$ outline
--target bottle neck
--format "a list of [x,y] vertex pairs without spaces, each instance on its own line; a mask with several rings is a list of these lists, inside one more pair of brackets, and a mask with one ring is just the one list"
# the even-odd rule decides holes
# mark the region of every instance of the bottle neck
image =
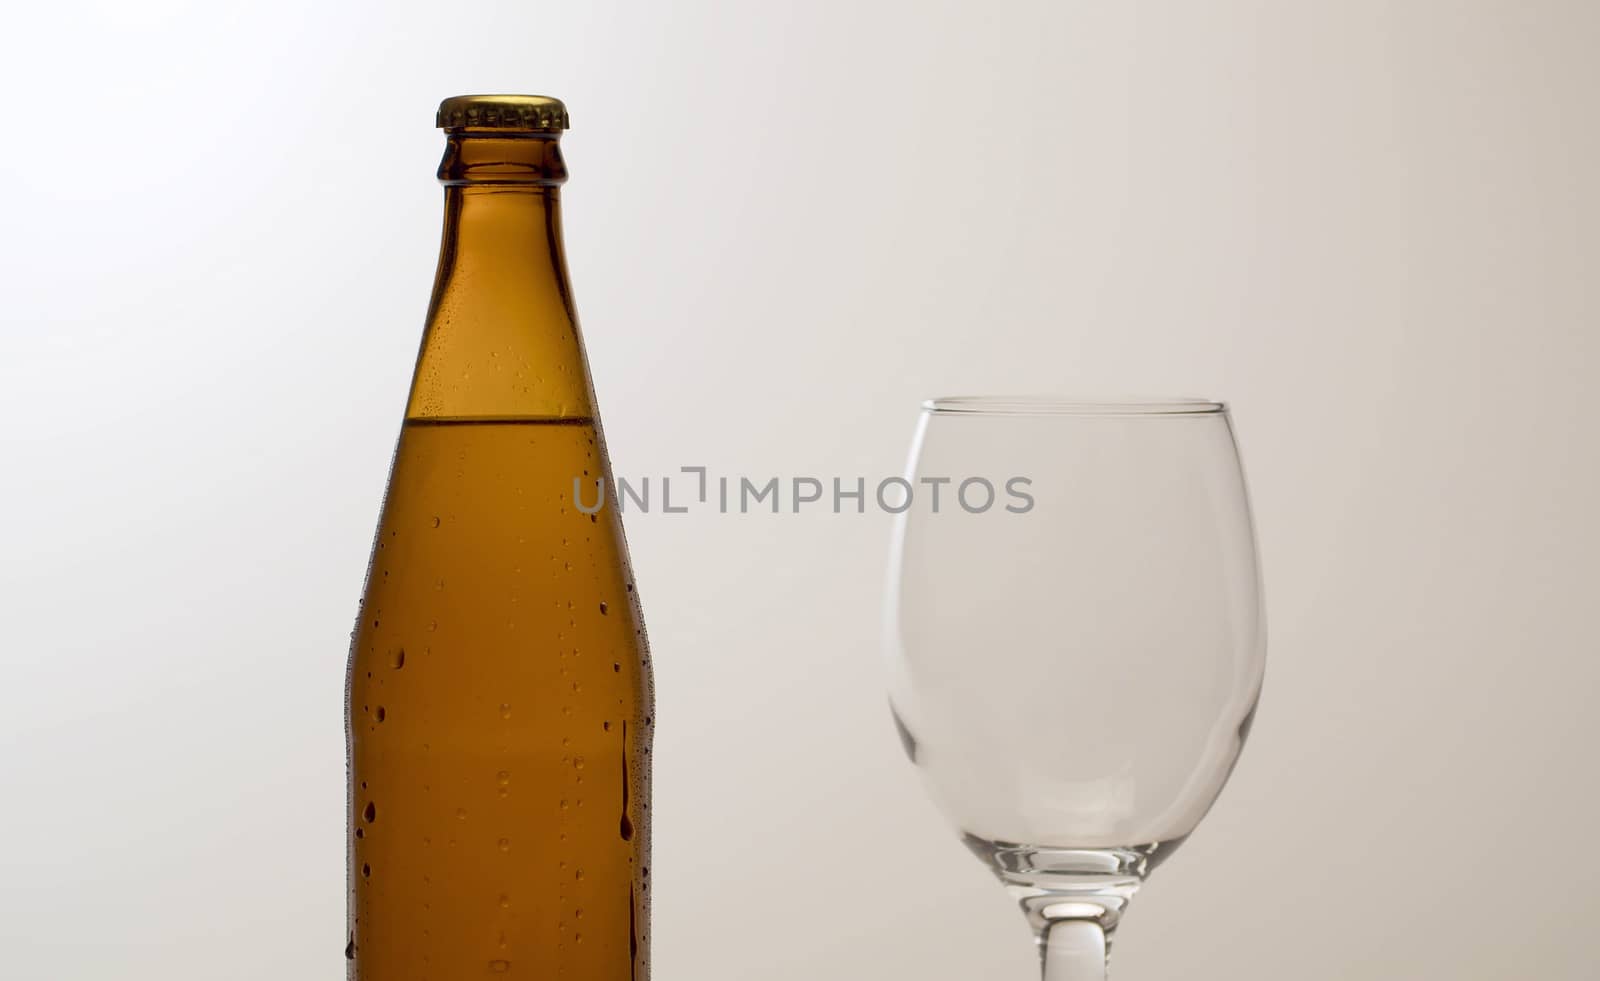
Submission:
[[561,232],[559,189],[567,173],[554,134],[450,134],[438,177],[445,186],[445,218],[439,265],[407,416],[414,419],[577,417],[593,412],[587,374],[573,308]]
[[568,292],[560,223],[559,189],[568,176],[557,138],[548,134],[476,135],[451,133],[437,174],[445,189],[445,220],[436,294],[447,284],[447,279],[464,272],[487,278],[492,284],[500,279],[545,280],[563,294]]

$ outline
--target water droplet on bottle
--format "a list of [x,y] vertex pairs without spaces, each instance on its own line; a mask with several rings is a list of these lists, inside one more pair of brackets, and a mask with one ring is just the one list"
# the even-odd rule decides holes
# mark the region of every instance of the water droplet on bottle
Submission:
[[603,720],[603,731],[609,731],[611,727],[611,724],[609,720]]
[[613,662],[613,669],[614,673],[620,673],[620,662]]
[[560,809],[565,810],[569,809],[569,802],[565,799],[561,799],[559,802]]
[[580,881],[584,880],[584,873],[583,869],[579,868],[575,870],[575,880]]
[[369,879],[371,872],[370,864],[364,863],[361,870],[362,876]]
[[354,836],[357,840],[364,838],[364,829],[357,827],[354,832]]
[[501,894],[498,900],[500,908],[510,908],[511,904],[511,899],[509,895],[505,894]]
[[584,912],[582,908],[575,908],[574,913],[574,919],[582,919]]
[[463,821],[467,819],[468,813],[465,808],[458,808],[456,811],[456,816],[458,819]]
[[366,822],[371,823],[375,821],[376,813],[375,803],[368,802],[363,812],[363,817]]
[[506,949],[508,946],[508,942],[504,932],[500,932],[498,935],[497,944],[500,949]]
[[582,756],[575,756],[573,759],[573,765],[575,769],[583,769],[585,765],[585,758]]
[[489,961],[489,970],[495,973],[504,973],[509,971],[510,967],[510,962],[506,960],[497,959]]
[[500,838],[497,843],[499,850],[505,853],[510,851],[511,847],[511,843],[509,838]]
[[440,527],[441,523],[441,518],[435,515],[432,519],[432,526],[436,528]]
[[403,648],[398,648],[392,653],[390,663],[392,668],[398,670],[404,667],[406,655]]
[[500,714],[503,719],[509,719],[511,716],[511,705],[507,703],[502,703],[499,707]]
[[386,711],[384,707],[380,705],[375,709],[374,716],[376,722],[381,723],[386,719]]
[[511,775],[509,771],[501,770],[496,775],[497,781],[500,786],[506,786],[509,784]]
[[354,961],[356,949],[352,932],[349,937],[345,951],[345,959]]
[[608,612],[608,605],[603,601],[599,603],[599,610],[602,615],[606,615]]

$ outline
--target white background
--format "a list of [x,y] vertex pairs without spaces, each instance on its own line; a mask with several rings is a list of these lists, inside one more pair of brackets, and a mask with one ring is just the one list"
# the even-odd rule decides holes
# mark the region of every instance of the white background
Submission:
[[[900,3],[220,4],[15,4],[0,29],[5,202],[0,277],[0,975],[21,979],[334,979],[344,970],[342,677],[349,630],[433,271],[439,220],[437,99],[472,90],[549,92],[572,106],[566,215],[573,276],[617,473],[892,474],[900,468],[920,398],[975,392],[1199,393],[1232,400],[1256,503],[1271,620],[1268,686],[1251,744],[1221,804],[1140,897],[1118,941],[1120,979],[1591,978],[1600,891],[1592,842],[1597,815],[1596,425],[1600,7],[1580,1]],[[1036,968],[1021,917],[925,804],[884,709],[877,645],[887,522],[880,516],[698,514],[630,518],[629,534],[659,670],[655,959],[658,979],[1024,978]]]

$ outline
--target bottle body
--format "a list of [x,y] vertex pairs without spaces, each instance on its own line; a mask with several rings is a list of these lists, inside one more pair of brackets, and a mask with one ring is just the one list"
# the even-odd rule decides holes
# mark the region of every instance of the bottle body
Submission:
[[[350,760],[349,974],[364,981],[417,981],[497,974],[580,981],[631,981],[648,977],[649,754],[653,707],[647,647],[616,508],[581,508],[611,481],[561,257],[556,187],[554,182],[447,180],[446,228],[438,281],[382,513],[349,665],[347,719]],[[508,155],[560,165],[553,138],[453,135],[442,175],[465,154],[501,164]]]

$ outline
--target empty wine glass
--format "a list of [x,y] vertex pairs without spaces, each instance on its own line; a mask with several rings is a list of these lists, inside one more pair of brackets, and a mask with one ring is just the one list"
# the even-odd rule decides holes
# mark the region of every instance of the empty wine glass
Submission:
[[1227,409],[1222,403],[1190,399],[1091,403],[1035,398],[950,398],[926,402],[917,427],[893,536],[886,621],[891,708],[905,747],[937,805],[1020,903],[1037,936],[1046,981],[1103,981],[1109,939],[1144,878],[1192,832],[1226,783],[1249,730],[1262,682],[1265,651],[1260,579],[1246,490]]

